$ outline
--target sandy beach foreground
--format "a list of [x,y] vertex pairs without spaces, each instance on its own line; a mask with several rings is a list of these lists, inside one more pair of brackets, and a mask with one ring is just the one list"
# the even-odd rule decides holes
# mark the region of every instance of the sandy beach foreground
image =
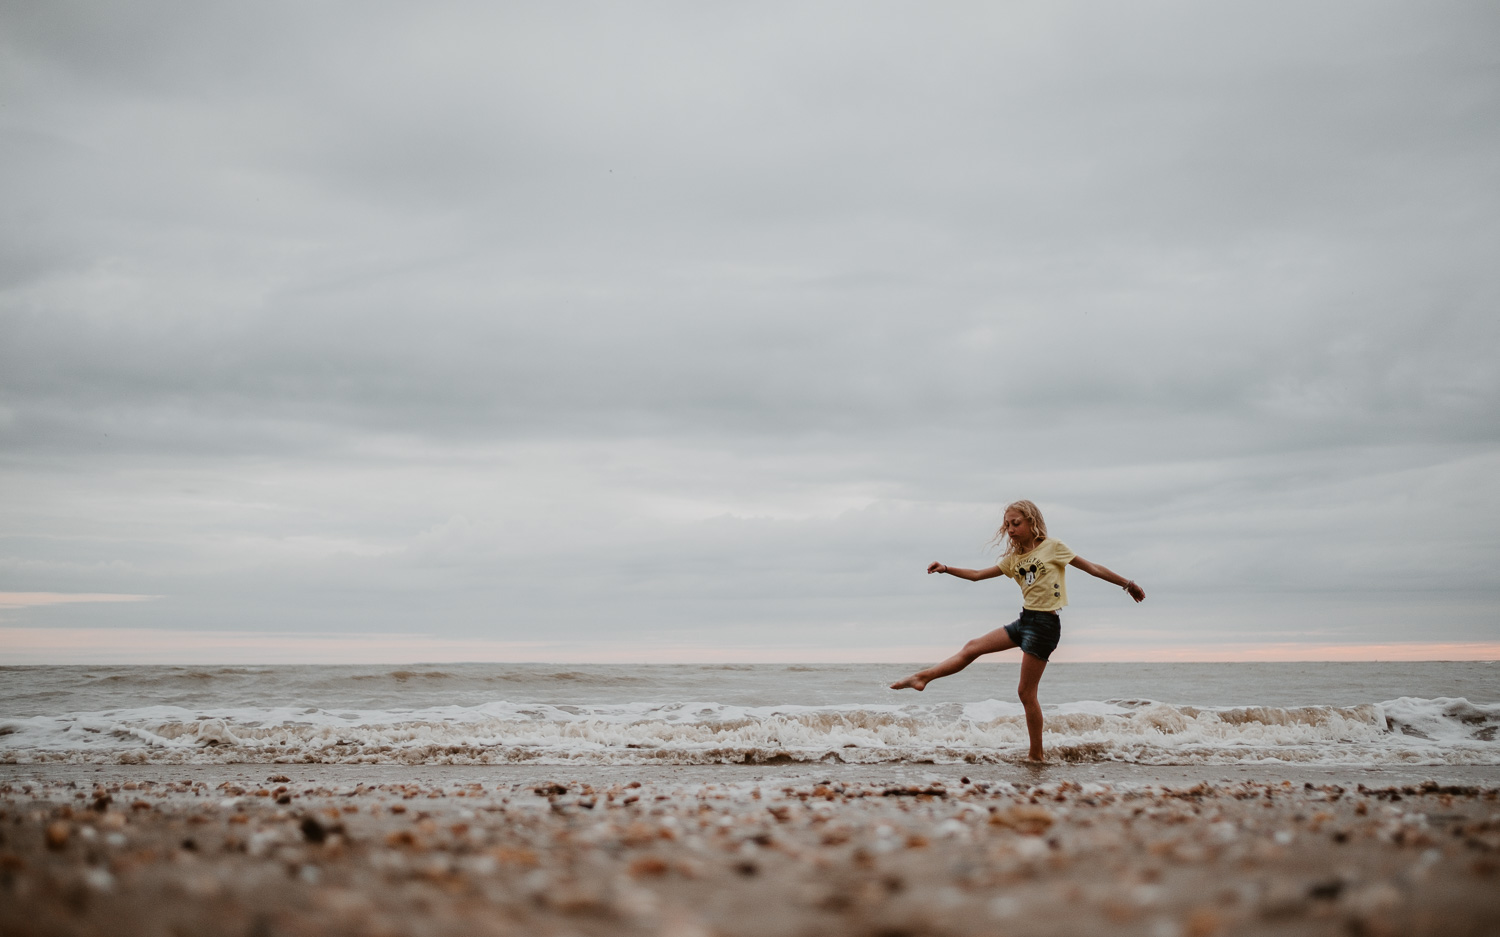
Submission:
[[1174,937],[1232,934],[1491,934],[1500,923],[1500,806],[1494,768],[1429,779],[1331,770],[1293,775],[1273,768],[1026,771],[924,766],[879,770],[808,766],[699,770],[664,768],[370,769],[265,764],[214,767],[6,766],[0,787],[0,931],[7,935],[100,934],[420,934],[909,935],[1114,933]]

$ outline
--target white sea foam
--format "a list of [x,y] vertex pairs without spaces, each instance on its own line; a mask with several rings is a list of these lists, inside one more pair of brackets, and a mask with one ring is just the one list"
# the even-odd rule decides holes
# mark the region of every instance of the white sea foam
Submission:
[[[192,709],[169,705],[27,716],[0,721],[0,762],[238,763],[247,762],[483,764],[487,763],[712,764],[787,762],[904,763],[978,763],[1017,760],[1027,749],[1022,708],[1012,701],[989,700],[900,705],[741,706],[695,701],[570,705],[495,702],[404,710],[301,707],[233,707]],[[1297,763],[1302,764],[1500,764],[1500,704],[1472,703],[1464,698],[1401,698],[1385,702],[1342,706],[1195,707],[1143,700],[1083,701],[1046,707],[1046,745],[1058,760],[1167,764]]]

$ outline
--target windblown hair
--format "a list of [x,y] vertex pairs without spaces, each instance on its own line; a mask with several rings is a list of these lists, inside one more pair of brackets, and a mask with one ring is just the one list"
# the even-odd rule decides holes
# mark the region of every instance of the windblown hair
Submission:
[[[1007,505],[1003,513],[1015,510],[1031,524],[1037,543],[1047,537],[1047,527],[1041,512],[1035,503],[1029,500],[1018,500]],[[1002,525],[989,544],[1003,546],[1002,557],[1018,552],[1018,545],[1011,539],[1005,526]]]

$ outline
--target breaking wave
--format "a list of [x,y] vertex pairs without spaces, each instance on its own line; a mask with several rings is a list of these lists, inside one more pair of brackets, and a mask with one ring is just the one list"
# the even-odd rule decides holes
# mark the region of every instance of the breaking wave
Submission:
[[[1026,729],[1019,704],[990,700],[979,702],[906,705],[748,707],[692,702],[573,706],[497,702],[402,711],[247,707],[201,710],[170,706],[33,716],[0,721],[0,763],[213,763],[538,764],[993,763],[1019,760],[1026,753]],[[1349,706],[1194,707],[1143,700],[1085,701],[1046,707],[1046,745],[1052,757],[1066,762],[1106,761],[1161,765],[1279,763],[1316,764],[1500,764],[1500,704],[1473,704],[1465,698],[1403,699]]]

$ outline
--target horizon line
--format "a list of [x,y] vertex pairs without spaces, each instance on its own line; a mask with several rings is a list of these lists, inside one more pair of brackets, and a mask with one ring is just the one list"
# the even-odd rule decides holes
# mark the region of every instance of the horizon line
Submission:
[[[912,664],[940,660],[952,654],[950,645],[894,644],[865,648],[748,645],[618,644],[607,645],[442,637],[413,633],[338,633],[206,631],[136,628],[27,628],[0,626],[0,666],[104,666],[133,664],[167,666],[291,665],[414,666],[467,663],[580,665],[723,664]],[[1500,662],[1500,641],[1443,642],[1415,641],[1354,644],[1303,642],[1180,644],[1144,647],[1137,643],[1062,647],[1054,654],[1053,663],[1333,663]],[[979,663],[1015,661],[1019,656],[1002,653]]]

